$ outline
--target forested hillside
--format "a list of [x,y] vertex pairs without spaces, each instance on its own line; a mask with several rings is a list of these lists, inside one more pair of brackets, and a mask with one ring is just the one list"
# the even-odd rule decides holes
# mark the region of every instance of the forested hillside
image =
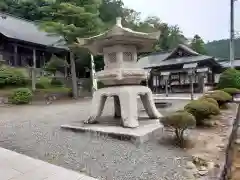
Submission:
[[[205,44],[205,48],[207,52],[209,55],[221,58],[229,59],[229,40],[227,39],[223,40],[221,40],[210,42]],[[235,42],[235,56],[236,58],[240,58],[240,39],[236,39]]]

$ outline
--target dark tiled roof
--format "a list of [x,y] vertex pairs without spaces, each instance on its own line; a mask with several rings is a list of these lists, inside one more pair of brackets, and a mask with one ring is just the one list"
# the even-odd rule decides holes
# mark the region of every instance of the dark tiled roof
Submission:
[[[139,67],[144,68],[149,68],[162,66],[166,66],[176,64],[182,64],[193,63],[205,60],[211,59],[213,57],[202,55],[198,55],[200,56],[195,56],[185,57],[170,59],[166,61],[157,61],[153,63],[149,63],[144,65],[143,64],[139,64],[138,63]],[[147,57],[146,57],[144,58],[149,58]],[[147,61],[148,60],[144,61],[147,62]]]
[[47,46],[64,49],[68,49],[67,48],[63,43],[60,43],[61,38],[58,36],[49,36],[49,34],[43,31],[40,31],[36,23],[19,18],[0,12],[0,33],[9,38],[16,39],[41,45]]
[[[148,68],[161,66],[165,66],[173,64],[179,64],[190,63],[205,60],[210,59],[213,57],[198,54],[198,53],[193,50],[185,45],[181,44],[179,44],[179,46],[169,53],[162,53],[150,55],[139,59],[138,63],[138,67],[143,68]],[[177,58],[166,59],[170,56],[175,52],[176,52],[178,48],[181,48],[187,51],[193,55],[193,56]]]
[[138,66],[141,68],[146,68],[150,67],[155,64],[157,64],[161,61],[165,60],[170,54],[171,53],[159,53],[161,54],[157,54],[146,56],[138,60]]

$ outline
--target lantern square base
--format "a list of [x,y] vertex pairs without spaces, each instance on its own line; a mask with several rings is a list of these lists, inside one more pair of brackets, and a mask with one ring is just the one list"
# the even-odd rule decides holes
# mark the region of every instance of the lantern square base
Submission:
[[137,145],[145,142],[149,140],[149,139],[153,139],[162,135],[163,131],[163,126],[159,121],[159,119],[157,119],[139,118],[139,125],[138,127],[133,129],[129,128],[125,128],[118,125],[119,120],[117,118],[109,117],[102,117],[101,120],[101,124],[85,124],[81,121],[72,123],[73,124],[62,125],[61,127],[65,129],[71,130],[76,132],[80,132],[89,133],[90,135],[105,136],[116,138],[122,140],[128,140]]

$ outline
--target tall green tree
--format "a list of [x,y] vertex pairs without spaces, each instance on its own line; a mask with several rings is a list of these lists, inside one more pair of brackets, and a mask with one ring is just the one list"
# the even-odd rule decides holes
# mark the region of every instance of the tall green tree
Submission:
[[55,76],[57,71],[62,68],[68,67],[68,64],[66,60],[61,59],[54,55],[53,54],[49,62],[46,64],[44,69],[49,73],[53,74]]
[[200,36],[199,35],[195,35],[191,42],[191,48],[200,54],[206,54],[205,46],[204,42]]
[[41,12],[48,17],[40,24],[40,28],[41,28],[50,33],[54,35],[58,35],[62,37],[62,39],[68,47],[70,51],[70,57],[73,87],[73,93],[75,98],[77,98],[77,88],[76,79],[74,50],[74,46],[77,37],[83,38],[88,37],[94,35],[98,33],[102,30],[103,25],[99,17],[98,8],[100,4],[97,0],[88,1],[84,0],[70,3],[63,2],[59,0],[61,2],[54,3],[50,6],[46,6],[41,8]]
[[111,25],[115,23],[117,17],[124,17],[124,2],[123,4],[122,0],[102,0],[102,2],[99,8],[100,16],[101,20],[105,23]]
[[40,20],[44,17],[40,10],[40,8],[47,5],[52,4],[52,1],[42,0],[1,0],[0,5],[0,11],[2,12],[6,12],[13,15],[26,19],[34,21],[36,20]]
[[175,26],[170,26],[169,29],[169,34],[168,38],[169,44],[169,49],[171,50],[175,48],[180,44],[184,44],[186,41],[186,39],[179,27],[178,25],[173,25]]

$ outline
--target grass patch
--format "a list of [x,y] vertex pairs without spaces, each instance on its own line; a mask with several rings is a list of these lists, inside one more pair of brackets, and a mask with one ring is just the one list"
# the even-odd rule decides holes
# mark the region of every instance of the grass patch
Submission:
[[49,93],[68,93],[70,90],[70,88],[62,87],[50,87],[46,89],[37,89],[36,92]]

